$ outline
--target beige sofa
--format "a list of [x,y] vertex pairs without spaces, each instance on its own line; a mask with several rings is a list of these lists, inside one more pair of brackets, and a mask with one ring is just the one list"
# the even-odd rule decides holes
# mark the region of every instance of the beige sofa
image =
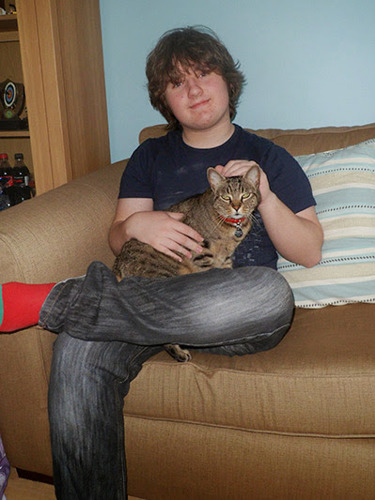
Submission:
[[[337,307],[330,306],[319,309],[297,309],[291,330],[282,342],[273,350],[252,356],[230,357],[194,353],[192,362],[180,365],[163,352],[150,360],[133,383],[125,404],[126,445],[128,464],[129,494],[150,500],[293,499],[373,499],[375,493],[375,304],[357,303]],[[51,282],[82,274],[91,261],[100,260],[111,266],[113,259],[107,243],[107,231],[114,212],[120,177],[125,165],[123,161],[97,171],[0,214],[1,281]],[[0,431],[12,467],[52,476],[47,413],[47,389],[52,347],[55,335],[37,328],[31,328],[14,334],[0,334]],[[287,131],[263,130],[256,132],[270,138],[296,155],[341,148],[375,137],[375,123],[368,126]],[[164,132],[161,127],[153,127],[142,132],[141,139]]]

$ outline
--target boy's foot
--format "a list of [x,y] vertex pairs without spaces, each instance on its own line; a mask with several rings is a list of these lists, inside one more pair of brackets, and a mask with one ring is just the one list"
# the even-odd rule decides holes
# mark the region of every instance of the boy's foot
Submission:
[[40,310],[49,293],[55,284],[54,283],[44,284],[27,284],[16,282],[11,282],[0,285],[0,332],[10,332],[29,327],[38,323]]

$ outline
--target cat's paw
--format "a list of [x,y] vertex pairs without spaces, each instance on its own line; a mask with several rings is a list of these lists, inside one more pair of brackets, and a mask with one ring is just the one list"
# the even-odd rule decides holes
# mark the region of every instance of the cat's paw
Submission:
[[164,347],[167,352],[175,359],[180,362],[187,362],[191,360],[192,358],[191,354],[190,354],[189,350],[181,348],[178,344],[166,344]]

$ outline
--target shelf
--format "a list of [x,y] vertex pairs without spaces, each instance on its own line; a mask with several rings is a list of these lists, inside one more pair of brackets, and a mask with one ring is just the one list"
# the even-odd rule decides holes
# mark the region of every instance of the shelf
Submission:
[[26,138],[30,137],[30,133],[29,130],[16,130],[6,131],[2,130],[4,131],[0,131],[0,138],[20,138],[24,137]]
[[17,14],[10,14],[8,15],[0,15],[0,42],[6,42],[19,41],[18,27],[17,20]]
[[19,36],[18,31],[14,31],[1,32],[0,30],[0,43],[3,42],[18,42],[19,40]]
[[14,31],[18,29],[17,24],[17,15],[15,14],[10,14],[6,15],[0,15],[0,31]]

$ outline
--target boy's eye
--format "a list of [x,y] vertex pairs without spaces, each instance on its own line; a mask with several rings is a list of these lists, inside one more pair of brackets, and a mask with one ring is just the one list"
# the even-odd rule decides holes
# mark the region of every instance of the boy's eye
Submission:
[[205,67],[197,67],[195,71],[195,75],[198,77],[204,77],[208,75],[211,71],[209,68]]

